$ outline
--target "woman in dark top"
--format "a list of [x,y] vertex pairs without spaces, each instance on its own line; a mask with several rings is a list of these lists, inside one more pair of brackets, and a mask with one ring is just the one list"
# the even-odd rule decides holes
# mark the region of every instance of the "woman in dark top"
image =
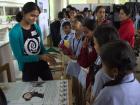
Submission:
[[18,22],[12,29],[9,34],[10,44],[14,55],[17,60],[19,65],[19,69],[21,70],[23,74],[22,77],[23,81],[37,81],[39,76],[42,80],[52,80],[53,78],[51,72],[49,68],[48,63],[53,64],[55,63],[55,59],[48,55],[47,52],[44,47],[43,44],[41,36],[41,32],[39,27],[37,24],[33,24],[37,21],[37,19],[40,13],[40,10],[36,3],[30,2],[28,2],[23,6],[22,11],[17,14],[16,19]]

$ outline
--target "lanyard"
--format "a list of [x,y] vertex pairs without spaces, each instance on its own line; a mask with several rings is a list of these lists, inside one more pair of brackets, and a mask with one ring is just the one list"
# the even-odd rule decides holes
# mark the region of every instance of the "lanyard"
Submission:
[[73,40],[73,47],[74,55],[76,55],[79,45],[80,44],[81,38],[79,39],[75,50],[74,44],[75,42],[75,37]]

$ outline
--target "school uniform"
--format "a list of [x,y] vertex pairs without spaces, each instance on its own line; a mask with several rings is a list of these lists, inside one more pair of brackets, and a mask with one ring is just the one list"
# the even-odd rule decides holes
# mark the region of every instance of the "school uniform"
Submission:
[[90,84],[94,84],[95,78],[96,73],[99,71],[102,66],[101,59],[99,55],[96,60],[93,64],[90,65],[88,75],[87,73],[86,83],[86,87],[87,89]]
[[93,83],[91,90],[92,88],[91,92],[92,90],[92,95],[95,97],[97,97],[100,92],[103,88],[104,84],[109,81],[113,79],[109,77],[102,68],[97,72],[96,76],[95,74],[95,78],[94,85]]
[[[80,35],[82,36],[78,39],[76,39],[75,34],[74,34],[72,38],[70,40],[70,48],[72,49],[72,53],[76,56],[77,56],[77,58],[80,53],[80,51],[82,47],[82,41],[83,35]],[[77,78],[78,78],[78,77],[80,70],[80,66],[77,62],[77,60],[71,60],[71,62],[70,60],[66,69],[66,74],[69,75],[73,76]]]
[[61,39],[62,39],[64,34],[65,34],[63,30],[63,26],[62,28],[63,23],[67,22],[71,22],[69,21],[71,20],[64,18],[60,21],[61,26],[60,24],[60,31]]
[[101,91],[97,97],[96,98],[93,104],[91,105],[140,105],[140,84],[137,79],[136,80],[133,73],[130,74],[125,76],[122,81],[121,84],[120,84],[113,86],[107,86],[101,90]]
[[74,33],[70,32],[70,33],[66,35],[66,34],[63,35],[61,40],[60,43],[61,43],[65,40],[71,40],[72,36],[73,38]]
[[95,50],[90,44],[89,42],[89,46],[86,48],[82,48],[80,54],[78,58],[78,62],[80,66],[81,70],[80,68],[80,72],[78,78],[79,81],[83,87],[84,88],[86,88],[86,81],[87,75],[89,71],[89,69],[86,69],[93,63],[91,62],[95,62],[97,55]]

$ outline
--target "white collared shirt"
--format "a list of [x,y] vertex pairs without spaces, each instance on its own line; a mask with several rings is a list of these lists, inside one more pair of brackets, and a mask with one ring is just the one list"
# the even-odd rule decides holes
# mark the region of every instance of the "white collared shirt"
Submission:
[[97,97],[92,105],[140,105],[140,84],[136,79],[132,82],[128,82],[131,81],[134,79],[134,74],[132,74],[134,73],[130,74],[124,77],[124,78],[121,84],[113,86],[107,86],[103,89],[101,91]]

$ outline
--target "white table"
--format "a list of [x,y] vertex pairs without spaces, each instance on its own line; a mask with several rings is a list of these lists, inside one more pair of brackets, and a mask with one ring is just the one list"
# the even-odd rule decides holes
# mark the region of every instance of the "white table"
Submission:
[[[0,86],[4,86],[2,88],[6,96],[8,103],[8,105],[72,105],[71,102],[71,94],[72,96],[71,89],[71,82],[67,80],[52,80],[54,81],[49,81],[41,83],[39,82],[25,82],[27,83],[23,82],[10,83],[4,84],[0,84]],[[26,94],[24,93],[28,93],[29,92],[38,92],[38,93],[43,95],[43,97],[42,98],[37,96],[32,97],[30,100],[26,100],[22,97]]]

